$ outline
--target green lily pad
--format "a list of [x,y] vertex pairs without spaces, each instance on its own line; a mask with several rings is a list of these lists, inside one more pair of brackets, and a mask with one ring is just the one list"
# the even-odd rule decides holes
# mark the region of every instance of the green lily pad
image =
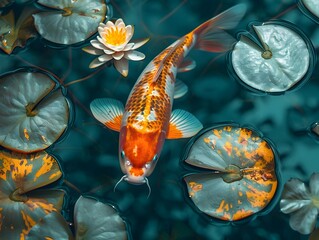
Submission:
[[56,160],[45,152],[27,155],[4,151],[0,151],[0,220],[1,224],[0,239],[24,239],[25,236],[35,224],[47,214],[53,211],[61,211],[63,202],[64,192],[59,190],[34,190],[49,184],[55,181],[61,177],[62,173]]
[[6,74],[0,78],[0,93],[1,97],[0,102],[0,144],[6,148],[16,151],[25,153],[43,150],[51,145],[64,133],[69,122],[70,114],[70,104],[62,90],[55,81],[51,79],[48,75],[41,72],[33,72],[24,70]]
[[74,1],[62,0],[39,0],[38,3],[47,7],[52,8],[52,11],[41,12],[33,15],[35,22],[35,26],[37,30],[43,38],[51,42],[59,44],[74,44],[85,40],[97,32],[99,23],[104,20],[106,15],[108,15],[106,3],[102,0],[80,0]]

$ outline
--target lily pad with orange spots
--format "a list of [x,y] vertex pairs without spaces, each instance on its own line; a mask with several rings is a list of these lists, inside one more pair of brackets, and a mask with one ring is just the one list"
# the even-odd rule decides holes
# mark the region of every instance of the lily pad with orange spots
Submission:
[[0,239],[24,239],[26,235],[35,224],[47,214],[53,211],[61,211],[63,202],[64,192],[59,190],[51,190],[47,189],[39,190],[38,188],[45,186],[59,179],[63,175],[55,158],[44,152],[33,154],[20,154],[2,150],[0,154]]
[[31,69],[25,69],[0,76],[0,132],[0,145],[15,151],[27,153],[43,150],[53,144],[65,131],[69,123],[70,115],[70,104],[63,91],[56,81],[52,79],[49,75],[42,72],[38,72]]
[[37,3],[52,9],[49,11],[44,11],[33,15],[36,29],[44,39],[57,44],[63,44],[67,45],[71,44],[75,44],[85,40],[96,33],[100,22],[104,21],[106,14],[109,18],[111,14],[110,8],[106,5],[104,0],[79,0],[75,1],[47,0],[38,0]]
[[277,155],[269,141],[263,138],[260,133],[249,128],[241,127],[235,124],[225,124],[204,130],[199,136],[192,139],[189,144],[184,161],[188,164],[197,168],[207,170],[204,172],[190,174],[184,177],[188,192],[189,197],[200,211],[214,218],[225,221],[238,221],[269,210],[273,199],[278,191],[278,173],[276,161]]

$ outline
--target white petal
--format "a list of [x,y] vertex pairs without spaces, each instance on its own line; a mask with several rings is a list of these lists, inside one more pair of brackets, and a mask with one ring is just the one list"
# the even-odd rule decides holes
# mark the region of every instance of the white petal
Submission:
[[97,49],[95,47],[91,46],[87,46],[87,47],[82,48],[82,50],[90,54],[97,55],[101,55],[105,52],[101,51],[103,50]]
[[126,40],[128,43],[131,39],[134,33],[134,28],[130,25],[129,25],[125,27],[126,31]]
[[108,21],[106,24],[106,28],[108,28],[115,27],[114,23],[112,21]]
[[291,179],[285,184],[280,203],[280,207],[282,212],[285,213],[291,213],[298,210],[307,205],[311,204],[310,194],[304,183],[302,182],[298,179]]
[[106,62],[114,58],[110,55],[104,55],[106,54],[103,55],[98,57],[98,60],[101,62]]
[[310,179],[309,183],[310,189],[310,193],[311,191],[312,196],[317,196],[315,197],[319,198],[319,173],[313,173]]
[[318,209],[310,205],[311,206],[308,206],[304,207],[291,215],[289,223],[292,229],[296,230],[302,234],[309,234],[314,230],[316,223],[316,222],[318,215]]
[[[94,40],[91,41],[96,41],[98,43],[102,44],[104,47],[106,44],[106,43],[102,37],[98,36],[97,37],[98,41]],[[92,43],[92,45],[93,45],[93,44]]]
[[119,72],[123,75],[122,76],[126,77],[128,74],[128,60],[124,58],[122,59],[114,62],[114,65],[118,72]]
[[134,43],[129,43],[124,47],[123,51],[128,51],[133,49],[134,45]]
[[125,28],[125,24],[121,18],[120,18],[116,20],[115,25],[117,28],[120,24],[121,25],[123,26],[123,24]]
[[90,63],[89,68],[95,68],[100,66],[106,62],[100,62],[98,58],[95,59]]
[[113,50],[109,49],[106,47],[105,47],[103,51],[104,51],[105,54],[111,55],[115,53]]
[[105,28],[106,25],[102,22],[100,23],[99,24],[99,28]]
[[136,49],[140,47],[149,41],[149,38],[146,38],[141,40],[137,42],[132,41],[134,42],[131,42],[135,44],[134,45],[132,49],[132,50]]
[[103,36],[104,32],[106,31],[104,27],[98,27],[98,31],[100,36]]
[[122,59],[123,55],[124,57],[124,52],[116,52],[113,54],[112,55],[115,60],[119,60]]
[[130,60],[137,61],[143,60],[145,57],[146,56],[142,53],[134,50],[135,51],[131,51],[125,52],[125,58]]
[[105,48],[103,44],[102,43],[97,41],[98,40],[91,40],[90,42],[92,45],[94,47],[98,49],[104,50],[103,49]]

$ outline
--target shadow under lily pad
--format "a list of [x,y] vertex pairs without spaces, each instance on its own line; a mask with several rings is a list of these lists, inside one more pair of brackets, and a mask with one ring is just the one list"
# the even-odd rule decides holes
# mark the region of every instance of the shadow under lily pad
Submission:
[[36,223],[47,214],[53,211],[61,211],[64,197],[64,192],[60,190],[51,190],[47,189],[41,190],[34,190],[45,186],[59,179],[63,175],[55,158],[49,155],[45,152],[41,152],[34,154],[19,154],[2,150],[0,154],[0,220],[1,224],[0,239],[24,239],[25,236]]
[[208,170],[204,172],[189,174],[184,177],[188,192],[189,197],[200,211],[216,219],[224,221],[238,221],[257,214],[266,213],[266,207],[269,210],[270,203],[273,199],[277,191],[278,179],[277,165],[275,160],[276,154],[272,146],[257,131],[234,124],[224,124],[205,130],[199,135],[190,141],[184,160],[188,164],[197,168]]
[[70,102],[64,95],[63,91],[56,81],[47,75],[41,72],[34,72],[30,70],[21,70],[6,74],[0,77],[0,93],[1,97],[0,102],[0,145],[12,150],[25,153],[43,150],[53,144],[65,131],[70,121]]

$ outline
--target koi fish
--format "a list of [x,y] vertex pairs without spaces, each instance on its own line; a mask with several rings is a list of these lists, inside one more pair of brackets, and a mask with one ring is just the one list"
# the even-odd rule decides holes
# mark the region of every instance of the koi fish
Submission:
[[235,41],[233,37],[224,31],[224,29],[230,29],[235,27],[244,15],[247,7],[241,3],[227,10],[213,18],[207,21],[166,48],[149,63],[140,75],[131,91],[125,106],[120,102],[116,100],[106,98],[96,99],[91,102],[90,107],[92,113],[95,118],[110,129],[120,132],[119,137],[119,158],[121,169],[124,175],[117,184],[123,180],[135,184],[141,184],[146,183],[150,189],[147,177],[152,173],[159,158],[165,139],[175,139],[192,137],[202,129],[202,124],[190,113],[179,109],[172,111],[173,99],[183,96],[188,90],[187,86],[180,81],[176,81],[176,74],[180,71],[187,71],[193,69],[195,65],[194,61],[185,60],[186,56],[192,48],[198,49],[210,52],[223,52],[229,50]]

